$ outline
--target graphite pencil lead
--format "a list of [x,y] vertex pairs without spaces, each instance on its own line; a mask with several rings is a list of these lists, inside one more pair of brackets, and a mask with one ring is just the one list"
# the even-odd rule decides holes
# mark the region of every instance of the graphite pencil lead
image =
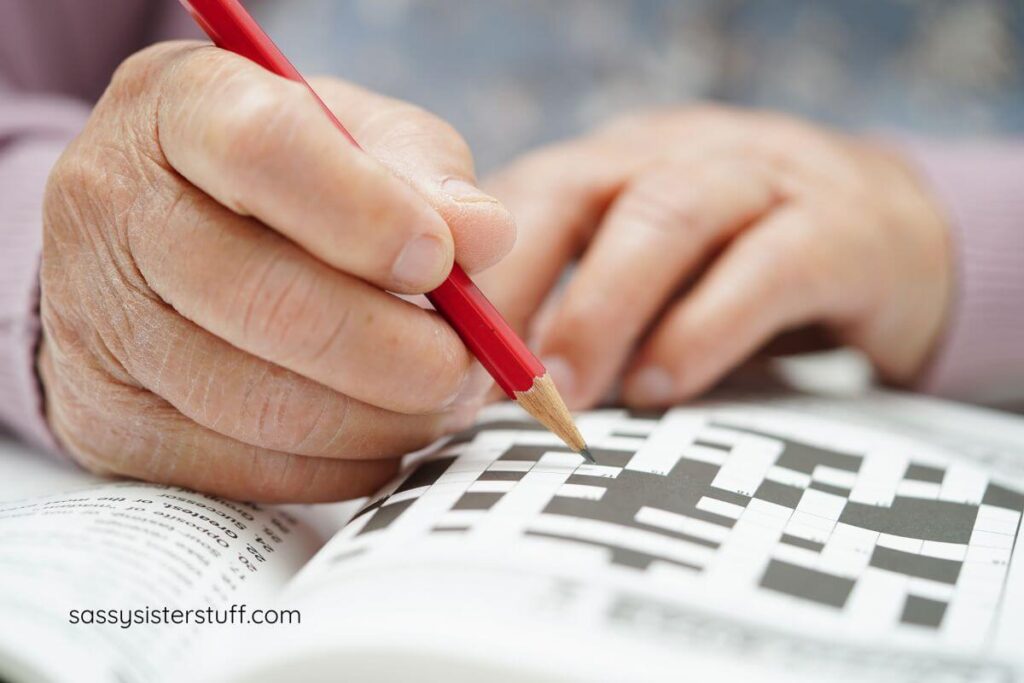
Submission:
[[585,447],[579,451],[579,455],[587,462],[590,464],[596,464],[596,461],[589,449],[590,448]]

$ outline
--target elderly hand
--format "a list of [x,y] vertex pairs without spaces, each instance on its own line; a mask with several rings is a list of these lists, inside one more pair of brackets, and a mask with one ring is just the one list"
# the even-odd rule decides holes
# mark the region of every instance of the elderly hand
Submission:
[[263,500],[324,500],[368,494],[394,473],[398,457],[469,421],[488,385],[457,336],[437,315],[393,295],[428,292],[444,280],[455,260],[471,271],[493,264],[512,246],[515,228],[506,209],[474,186],[472,162],[465,144],[449,126],[413,106],[393,101],[331,79],[313,85],[370,154],[357,151],[332,126],[308,91],[227,52],[193,43],[167,43],[143,51],[122,64],[82,135],[72,143],[52,172],[45,202],[45,242],[41,273],[43,338],[38,358],[52,430],[72,456],[92,470],[182,485],[234,497]]
[[[869,141],[836,134],[779,115],[711,107],[669,111],[627,118],[583,138],[529,154],[496,177],[488,187],[516,214],[520,237],[510,256],[478,281],[518,329],[530,327],[550,373],[570,404],[580,409],[598,402],[623,373],[622,396],[629,405],[666,405],[700,393],[777,335],[813,324],[823,324],[839,342],[862,348],[886,380],[909,383],[922,367],[940,331],[948,304],[951,277],[945,221],[912,173],[896,155]],[[579,264],[562,293],[549,297],[567,263],[579,256]]]

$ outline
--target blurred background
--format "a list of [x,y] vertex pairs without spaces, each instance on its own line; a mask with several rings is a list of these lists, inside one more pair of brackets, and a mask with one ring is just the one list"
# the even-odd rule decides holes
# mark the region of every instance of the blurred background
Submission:
[[257,0],[246,4],[305,73],[331,73],[424,106],[453,123],[472,144],[482,174],[535,145],[582,132],[616,114],[647,107],[709,99],[788,111],[842,127],[886,131],[894,129],[946,136],[1024,132],[1024,2],[1018,0],[358,0]]

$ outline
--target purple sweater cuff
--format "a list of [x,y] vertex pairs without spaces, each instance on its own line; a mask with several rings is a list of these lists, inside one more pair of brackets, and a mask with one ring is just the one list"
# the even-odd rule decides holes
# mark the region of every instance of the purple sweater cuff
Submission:
[[995,140],[991,142],[936,145],[913,143],[904,147],[945,210],[951,225],[955,285],[947,327],[919,387],[926,391],[966,400],[992,403],[1024,396],[1024,143]]
[[10,105],[0,105],[0,276],[0,423],[28,443],[55,453],[58,448],[43,416],[43,399],[35,368],[35,356],[40,330],[38,312],[38,271],[42,240],[42,199],[49,171],[69,140],[81,126],[88,114],[88,109],[76,102],[52,98],[18,98]]

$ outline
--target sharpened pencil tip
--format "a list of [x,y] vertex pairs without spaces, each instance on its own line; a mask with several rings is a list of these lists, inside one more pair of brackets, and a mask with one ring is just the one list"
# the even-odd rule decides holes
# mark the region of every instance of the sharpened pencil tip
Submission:
[[524,410],[559,437],[573,451],[578,453],[589,463],[595,462],[581,433],[575,423],[572,416],[550,377],[545,373],[542,377],[535,378],[530,390],[514,392],[515,400]]

